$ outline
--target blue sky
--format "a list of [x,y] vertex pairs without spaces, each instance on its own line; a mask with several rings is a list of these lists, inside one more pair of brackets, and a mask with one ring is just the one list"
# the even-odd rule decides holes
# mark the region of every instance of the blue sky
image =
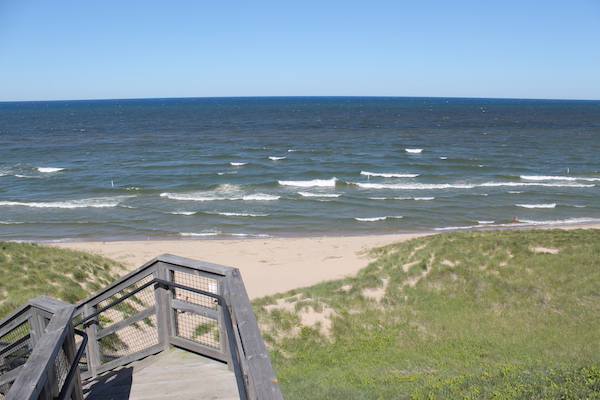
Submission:
[[407,96],[572,99],[600,99],[600,0],[504,0],[500,1],[444,0],[294,1],[230,0],[76,0],[0,0],[0,101],[229,96]]

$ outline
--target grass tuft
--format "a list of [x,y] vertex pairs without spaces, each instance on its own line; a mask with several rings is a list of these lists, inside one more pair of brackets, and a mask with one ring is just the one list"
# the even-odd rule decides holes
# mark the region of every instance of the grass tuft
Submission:
[[124,269],[122,265],[114,261],[98,256],[78,251],[68,250],[28,243],[0,242],[0,280],[2,287],[0,294],[0,319],[31,298],[41,295],[45,295],[71,303],[79,301],[108,283],[118,279],[120,271]]

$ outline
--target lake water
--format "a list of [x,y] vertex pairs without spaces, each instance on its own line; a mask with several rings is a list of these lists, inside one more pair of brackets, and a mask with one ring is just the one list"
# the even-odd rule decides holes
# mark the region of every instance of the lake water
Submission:
[[378,234],[405,232],[600,222],[600,101],[338,97],[285,97],[281,98],[221,98],[24,102],[0,103],[0,240],[32,240],[36,241],[339,235]]

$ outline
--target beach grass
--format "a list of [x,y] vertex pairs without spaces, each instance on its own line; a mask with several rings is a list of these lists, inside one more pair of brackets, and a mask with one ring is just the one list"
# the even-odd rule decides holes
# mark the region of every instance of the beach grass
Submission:
[[0,242],[0,319],[31,298],[41,295],[46,295],[73,304],[116,280],[125,269],[122,264],[99,256],[80,251],[67,250],[46,246],[42,246],[32,243]]
[[254,300],[255,310],[281,386],[286,399],[503,399],[600,398],[600,230],[532,230],[477,231],[434,235],[371,250],[377,259],[355,276]]

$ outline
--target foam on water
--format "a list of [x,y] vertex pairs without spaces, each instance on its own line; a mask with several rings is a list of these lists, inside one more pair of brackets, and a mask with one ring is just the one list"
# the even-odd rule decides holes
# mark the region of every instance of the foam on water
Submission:
[[270,215],[268,214],[261,214],[245,213],[225,212],[217,212],[213,214],[219,215],[233,217],[265,217]]
[[556,207],[556,203],[551,203],[549,204],[515,204],[516,206],[525,208],[534,209],[547,209],[554,208]]
[[381,217],[368,217],[364,218],[356,217],[354,219],[360,222],[372,222],[384,220],[389,219],[400,219],[404,217],[402,216],[385,216]]
[[[97,238],[158,237],[186,232],[204,236],[241,234],[316,235],[374,234],[416,230],[521,227],[521,222],[511,222],[513,217],[574,222],[576,218],[597,218],[600,208],[600,175],[597,151],[600,141],[596,127],[600,125],[597,102],[453,99],[350,98],[232,98],[206,99],[128,100],[83,102],[37,103],[0,104],[0,118],[11,129],[0,132],[0,222],[20,221],[24,224],[1,224],[0,240],[51,240],[55,238]],[[75,114],[79,124],[95,128],[73,134],[74,120],[63,115]],[[38,126],[53,126],[53,130],[40,141]],[[481,115],[482,101],[493,114]],[[133,199],[115,197],[134,193]],[[390,218],[403,213],[404,219]]]
[[361,175],[390,178],[414,178],[419,176],[419,174],[397,173],[376,173],[364,171],[361,171]]
[[278,181],[279,184],[283,186],[309,187],[336,187],[337,178],[332,178],[328,180],[317,179],[306,181]]
[[58,172],[64,170],[65,168],[47,167],[38,167],[37,170],[42,173],[49,173]]
[[548,176],[526,175],[521,175],[520,178],[524,180],[543,181],[561,180],[566,181],[579,181],[577,180],[593,182],[596,181],[600,181],[600,178],[577,177],[565,176]]
[[122,197],[106,198],[95,198],[75,200],[66,201],[44,202],[26,202],[4,201],[0,201],[0,206],[12,206],[36,208],[49,208],[68,209],[91,208],[109,208],[116,207],[126,198],[131,196],[120,196]]
[[303,197],[315,197],[320,198],[318,197],[331,198],[337,198],[341,196],[341,194],[334,194],[318,193],[302,192],[298,192],[299,195]]

